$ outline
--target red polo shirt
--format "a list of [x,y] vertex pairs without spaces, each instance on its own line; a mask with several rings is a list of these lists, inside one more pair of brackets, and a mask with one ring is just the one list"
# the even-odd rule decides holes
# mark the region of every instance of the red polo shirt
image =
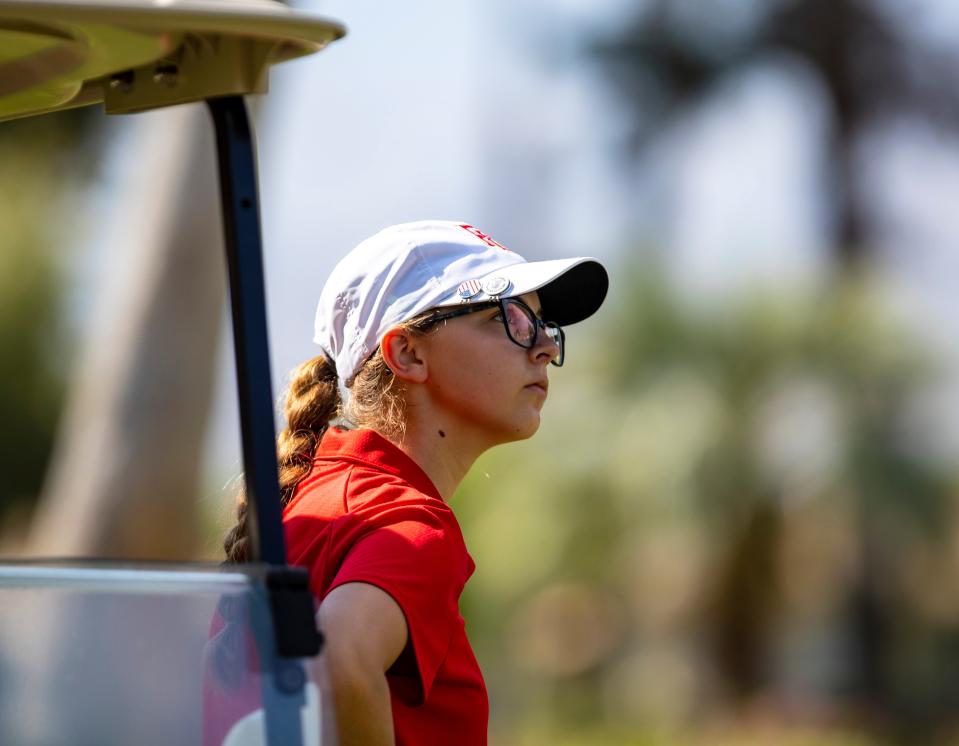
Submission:
[[474,568],[455,517],[421,467],[390,442],[371,430],[343,431],[330,427],[317,449],[311,473],[300,483],[284,513],[289,564],[308,567],[312,592],[321,600],[334,588],[348,582],[365,582],[380,588],[395,600],[405,615],[409,632],[409,645],[386,675],[390,691],[397,746],[467,746],[487,744],[488,702],[483,678],[467,638],[457,601]]

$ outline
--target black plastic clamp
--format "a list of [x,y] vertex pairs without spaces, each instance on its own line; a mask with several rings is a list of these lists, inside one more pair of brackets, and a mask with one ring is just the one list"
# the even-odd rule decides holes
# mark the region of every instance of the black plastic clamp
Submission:
[[266,582],[274,624],[278,656],[286,658],[311,657],[318,655],[322,648],[323,637],[316,625],[315,619],[314,598],[308,586],[308,576],[305,569],[297,567],[269,567],[266,572]]

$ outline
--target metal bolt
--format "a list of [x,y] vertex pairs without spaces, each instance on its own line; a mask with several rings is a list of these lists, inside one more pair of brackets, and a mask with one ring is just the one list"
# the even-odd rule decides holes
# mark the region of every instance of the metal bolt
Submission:
[[301,692],[306,682],[306,676],[302,666],[296,663],[282,663],[278,662],[275,674],[275,680],[277,688],[281,691],[288,694],[295,694]]
[[154,82],[172,88],[176,86],[178,81],[178,68],[175,64],[156,66],[153,77]]
[[125,71],[112,76],[109,82],[109,86],[113,90],[126,94],[131,92],[133,88],[134,76],[132,71]]

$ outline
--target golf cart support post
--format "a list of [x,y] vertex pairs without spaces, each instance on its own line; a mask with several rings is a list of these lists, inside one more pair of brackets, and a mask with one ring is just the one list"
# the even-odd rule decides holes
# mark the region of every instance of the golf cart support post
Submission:
[[[263,564],[264,586],[269,596],[276,655],[282,658],[315,656],[321,647],[305,571],[287,566],[277,468],[254,142],[243,94],[266,92],[269,65],[320,50],[346,33],[339,23],[295,12],[271,0],[0,0],[0,121],[103,102],[107,113],[129,113],[206,100],[215,126],[236,363],[252,562]],[[287,670],[287,685],[297,685]]]
[[313,618],[313,606],[305,571],[287,566],[278,481],[271,381],[254,147],[246,106],[242,97],[232,96],[208,100],[216,131],[221,198],[230,290],[247,498],[254,509],[248,512],[249,532],[253,557],[269,565],[267,580],[273,612],[278,655],[285,657],[315,656],[320,650],[321,639]]

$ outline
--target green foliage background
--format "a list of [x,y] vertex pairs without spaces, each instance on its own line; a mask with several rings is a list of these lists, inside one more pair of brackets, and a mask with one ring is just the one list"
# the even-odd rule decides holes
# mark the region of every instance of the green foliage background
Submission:
[[[755,291],[731,303],[695,308],[679,299],[657,267],[634,264],[613,272],[613,296],[599,316],[568,331],[568,364],[553,374],[542,427],[533,440],[491,451],[473,470],[454,502],[478,569],[466,589],[463,612],[491,691],[495,743],[798,743],[949,742],[953,727],[959,596],[936,581],[948,571],[957,542],[953,475],[909,435],[917,397],[936,376],[935,360],[885,312],[883,301],[865,276],[806,291]],[[862,631],[877,638],[863,646]]]
[[[533,440],[495,450],[477,464],[454,503],[478,567],[463,599],[463,611],[491,692],[494,744],[801,744],[954,743],[959,694],[959,589],[949,582],[959,550],[953,466],[938,461],[916,412],[938,370],[936,358],[889,315],[884,297],[866,275],[847,272],[814,288],[756,289],[727,302],[693,305],[677,295],[660,267],[627,258],[614,271],[610,301],[598,316],[569,330],[568,363],[554,372],[542,429]],[[40,488],[55,430],[71,348],[64,319],[59,240],[77,225],[69,190],[95,173],[96,137],[83,121],[46,118],[0,134],[4,190],[0,267],[0,414],[2,418],[0,513],[31,504]]]
[[77,187],[94,176],[98,150],[96,133],[88,112],[68,113],[4,123],[0,129],[0,195],[0,335],[0,474],[0,523],[11,510],[28,511],[39,495],[64,393],[65,371],[72,355],[72,345],[66,332],[65,295],[61,277],[69,258],[62,254],[62,244],[77,228],[79,216],[74,203]]

